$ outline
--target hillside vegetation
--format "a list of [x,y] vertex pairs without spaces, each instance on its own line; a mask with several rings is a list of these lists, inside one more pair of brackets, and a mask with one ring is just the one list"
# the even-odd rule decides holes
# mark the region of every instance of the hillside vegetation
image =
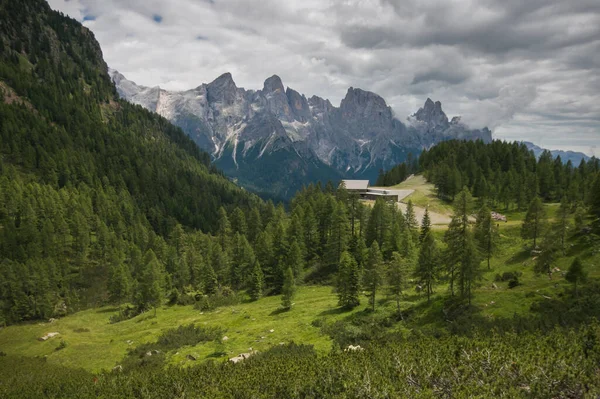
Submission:
[[[416,190],[404,206],[380,200],[367,207],[356,194],[332,185],[310,185],[297,192],[287,208],[259,200],[226,180],[184,134],[156,115],[117,100],[94,36],[77,22],[51,10],[42,0],[0,1],[0,75],[3,99],[0,115],[0,397],[215,397],[219,398],[372,397],[594,397],[599,394],[600,318],[600,164],[595,158],[575,168],[543,157],[538,161],[518,144],[449,142],[429,150],[419,159],[421,171],[433,187],[418,177],[405,182]],[[510,218],[507,223],[495,221],[491,210],[500,210]],[[434,210],[449,223],[434,225]]]

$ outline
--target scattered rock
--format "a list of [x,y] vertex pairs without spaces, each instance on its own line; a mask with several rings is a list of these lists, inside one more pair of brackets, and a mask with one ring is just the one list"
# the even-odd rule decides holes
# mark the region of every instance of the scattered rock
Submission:
[[552,273],[560,272],[561,270],[560,268],[556,267],[555,266],[552,270]]
[[548,299],[553,299],[551,297],[546,295],[542,295],[543,298]]
[[492,287],[493,289],[497,289],[498,288],[496,284],[494,283],[492,283]]
[[495,303],[495,301],[491,301],[490,304],[490,305],[494,305]]
[[114,367],[113,366],[112,371],[118,372],[122,372],[123,371],[123,367],[120,365],[118,365]]
[[133,341],[132,340],[128,340],[125,342],[129,345],[132,345],[133,343]]
[[223,342],[228,341],[229,338],[226,336],[225,335],[222,339],[222,341],[225,341]]
[[285,342],[279,342],[279,345],[285,345]]
[[267,338],[264,336],[259,337],[262,339],[263,339]]
[[153,350],[151,351],[153,355],[157,355],[161,353],[161,351],[157,350]]
[[244,360],[253,355],[258,352],[256,351],[252,351],[248,353],[243,353],[235,357],[230,358],[229,361],[234,362],[232,363],[237,363]]
[[197,359],[197,355],[189,354],[186,357],[186,359],[193,361],[196,361]]
[[347,352],[356,351],[363,351],[364,349],[359,345],[353,346],[355,345],[350,345],[343,351]]
[[47,341],[47,340],[56,336],[60,334],[57,332],[50,332],[39,338],[37,339],[40,341]]
[[152,356],[152,351],[147,351],[149,352],[146,352],[145,356],[148,357]]
[[269,332],[272,333],[274,332],[274,329],[270,329]]
[[57,321],[58,320],[54,318],[50,318],[48,321],[48,323],[53,323]]

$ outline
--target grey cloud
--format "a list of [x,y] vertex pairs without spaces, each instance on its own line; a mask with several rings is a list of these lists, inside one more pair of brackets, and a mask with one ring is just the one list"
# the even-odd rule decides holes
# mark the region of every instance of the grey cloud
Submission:
[[[600,140],[600,2],[596,0],[360,0],[263,0],[257,3],[246,0],[67,0],[49,0],[50,5],[81,21],[95,33],[108,64],[139,84],[175,90],[189,89],[229,71],[238,85],[252,89],[260,88],[265,78],[277,73],[285,85],[309,96],[316,94],[338,104],[349,86],[370,90],[383,96],[401,120],[416,111],[427,97],[441,101],[448,116],[463,115],[463,120],[474,127],[491,126],[496,137],[529,140],[538,144],[549,143],[556,147],[571,143],[590,148]],[[153,22],[153,14],[162,16],[162,23]],[[84,21],[86,15],[96,18]]]

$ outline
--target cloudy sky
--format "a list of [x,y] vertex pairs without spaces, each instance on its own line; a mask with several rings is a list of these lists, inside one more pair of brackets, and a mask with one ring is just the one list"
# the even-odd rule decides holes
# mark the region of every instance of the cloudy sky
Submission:
[[350,85],[375,92],[383,96],[401,121],[418,109],[428,97],[440,101],[449,117],[460,115],[472,127],[490,126],[496,138],[532,141],[546,148],[576,150],[600,156],[600,0],[590,0],[196,0],[48,0],[51,6],[82,22],[95,33],[108,64],[139,84],[174,90],[188,89],[212,80],[224,72],[231,72],[237,85],[249,89],[260,89],[265,78],[277,73],[287,85],[309,96],[315,94],[331,100],[337,106]]

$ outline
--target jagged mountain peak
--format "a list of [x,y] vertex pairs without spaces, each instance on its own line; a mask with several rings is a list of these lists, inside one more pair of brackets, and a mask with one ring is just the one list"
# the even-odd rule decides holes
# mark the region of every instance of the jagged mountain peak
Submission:
[[267,78],[264,82],[263,89],[263,93],[266,94],[275,92],[284,93],[285,93],[284,87],[281,78],[277,75],[272,75],[271,77]]
[[439,101],[433,102],[429,97],[425,102],[423,107],[418,110],[414,115],[416,119],[420,121],[425,122],[433,126],[441,126],[445,127],[449,124],[447,115],[443,112],[441,102]]
[[235,100],[236,93],[237,91],[237,87],[232,77],[231,73],[226,72],[207,85],[207,95],[209,101],[218,102],[222,103],[226,105],[231,105]]

